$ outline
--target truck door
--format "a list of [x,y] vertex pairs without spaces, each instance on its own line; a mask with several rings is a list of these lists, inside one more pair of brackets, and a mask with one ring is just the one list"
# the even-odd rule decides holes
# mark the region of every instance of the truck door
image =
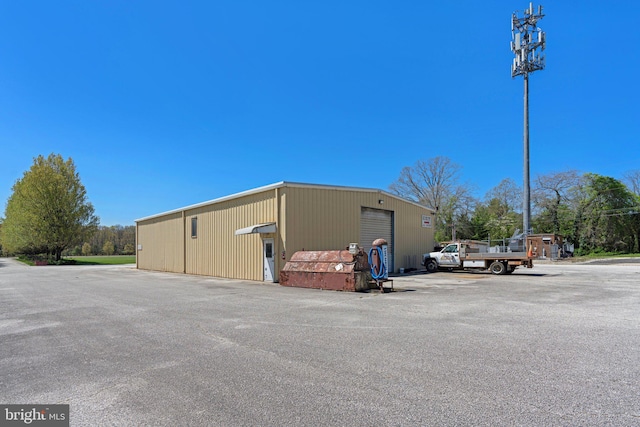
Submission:
[[439,260],[439,264],[444,267],[456,267],[460,265],[460,259],[458,245],[456,244],[448,244],[441,252],[441,259]]

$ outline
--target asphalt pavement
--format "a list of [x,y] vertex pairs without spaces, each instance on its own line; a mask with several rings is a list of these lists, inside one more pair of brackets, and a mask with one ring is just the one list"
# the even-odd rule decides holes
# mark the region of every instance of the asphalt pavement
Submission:
[[474,272],[417,274],[394,278],[395,293],[351,293],[282,287],[274,284],[135,270],[134,266],[52,266],[30,267],[0,257],[0,404],[69,404],[71,426],[134,426],[494,426],[499,425],[640,426],[640,262],[610,265],[540,264],[503,277]]

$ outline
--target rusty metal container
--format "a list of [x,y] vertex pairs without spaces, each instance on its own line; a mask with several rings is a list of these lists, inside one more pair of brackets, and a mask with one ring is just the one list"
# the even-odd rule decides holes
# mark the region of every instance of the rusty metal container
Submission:
[[279,284],[284,286],[346,291],[364,291],[377,287],[371,284],[371,274],[367,255],[361,250],[354,255],[347,250],[335,250],[333,251],[300,251],[293,254],[290,260],[285,265],[279,275]]

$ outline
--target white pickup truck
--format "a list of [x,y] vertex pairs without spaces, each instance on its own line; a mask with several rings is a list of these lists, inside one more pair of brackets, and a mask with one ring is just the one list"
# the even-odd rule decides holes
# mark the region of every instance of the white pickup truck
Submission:
[[531,269],[533,266],[531,251],[512,252],[506,247],[500,246],[490,247],[486,242],[470,241],[458,241],[447,244],[441,251],[428,253],[423,255],[423,264],[429,273],[439,270],[466,270],[470,269],[487,270],[494,274],[510,274],[519,266],[524,266]]

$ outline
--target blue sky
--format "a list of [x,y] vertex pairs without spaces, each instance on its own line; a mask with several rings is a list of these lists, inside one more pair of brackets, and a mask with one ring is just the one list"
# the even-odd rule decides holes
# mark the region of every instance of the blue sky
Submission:
[[[289,1],[20,1],[0,0],[0,199],[3,210],[14,183],[31,165],[34,157],[54,152],[73,159],[103,225],[132,225],[134,219],[281,181],[289,181],[386,189],[399,175],[402,167],[436,156],[445,156],[462,166],[462,180],[474,183],[479,198],[506,177],[522,185],[523,81],[510,77],[510,15],[529,6],[527,1]],[[531,176],[571,169],[621,178],[624,172],[640,168],[640,111],[638,1],[556,1],[543,3],[546,16],[539,24],[547,34],[546,69],[530,76]]]

